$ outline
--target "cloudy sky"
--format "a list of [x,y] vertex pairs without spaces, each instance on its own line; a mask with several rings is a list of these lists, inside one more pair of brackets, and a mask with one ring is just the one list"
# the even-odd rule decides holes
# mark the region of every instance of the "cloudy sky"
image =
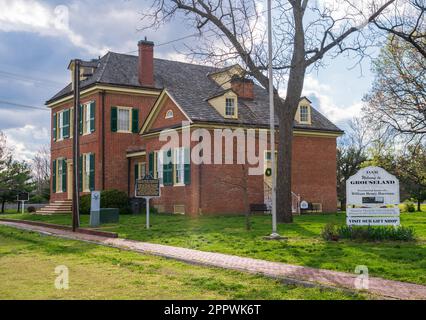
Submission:
[[[44,102],[52,96],[69,82],[70,76],[67,66],[70,60],[74,58],[91,59],[110,51],[126,53],[137,49],[137,42],[145,36],[157,44],[163,43],[194,33],[179,21],[171,23],[157,31],[139,31],[141,12],[146,9],[149,1],[127,0],[102,1],[98,0],[85,1],[81,0],[62,1],[48,0],[0,0],[0,129],[6,133],[10,144],[15,150],[17,158],[25,160],[31,159],[40,146],[49,142],[50,124],[49,112],[44,106]],[[317,108],[337,124],[343,126],[347,120],[360,113],[362,96],[370,89],[372,77],[368,60],[364,62],[362,75],[359,68],[350,69],[354,62],[343,58],[338,58],[320,70],[308,75],[305,83],[304,94],[310,97]],[[190,44],[191,39],[157,47],[155,53],[157,57],[175,59],[180,57],[176,50],[181,49],[184,43]]]

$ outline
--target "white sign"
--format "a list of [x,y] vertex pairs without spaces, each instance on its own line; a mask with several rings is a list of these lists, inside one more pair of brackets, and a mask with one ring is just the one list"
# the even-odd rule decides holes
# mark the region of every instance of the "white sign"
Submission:
[[347,225],[354,226],[367,226],[371,225],[378,226],[396,226],[400,225],[400,218],[399,216],[397,217],[347,217]]
[[347,208],[347,216],[358,216],[356,217],[363,216],[392,216],[396,215],[399,216],[400,214],[400,209],[397,207],[394,207],[390,208]]
[[100,191],[92,191],[91,196],[91,211],[100,211],[100,205],[101,195]]
[[400,202],[399,180],[394,176],[390,174],[385,170],[379,167],[368,167],[360,170],[353,176],[348,179],[346,183],[347,207],[347,225],[365,226],[369,225],[384,226],[391,225],[395,226],[400,225],[400,210],[398,206]]
[[377,167],[368,167],[358,171],[358,173],[348,179],[346,184],[347,202],[350,205],[357,205],[371,208],[372,207],[382,207],[388,205],[396,205],[400,203],[399,186],[399,180],[394,176],[390,174],[384,169]]

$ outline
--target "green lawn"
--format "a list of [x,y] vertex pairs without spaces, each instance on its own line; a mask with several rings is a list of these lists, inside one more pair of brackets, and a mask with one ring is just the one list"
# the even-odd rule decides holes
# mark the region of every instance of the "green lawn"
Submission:
[[[340,291],[284,285],[277,281],[260,276],[212,268],[191,265],[172,260],[99,246],[82,242],[66,240],[0,226],[0,300],[7,299],[364,299],[364,295],[354,295]],[[65,265],[69,270],[69,290],[59,290],[54,287],[54,281],[57,276],[54,271],[56,267]]]
[[[328,215],[305,215],[295,217],[295,222],[290,225],[279,225],[279,233],[290,238],[286,241],[279,242],[263,240],[263,236],[270,234],[271,220],[270,216],[259,216],[253,217],[253,230],[249,232],[245,230],[244,217],[206,217],[192,218],[184,216],[158,215],[152,215],[151,220],[152,228],[148,231],[144,228],[145,216],[121,216],[120,224],[102,226],[103,230],[118,232],[120,237],[138,240],[231,254],[326,269],[353,272],[357,265],[367,265],[370,275],[391,279],[417,283],[426,284],[426,213],[402,214],[401,218],[403,226],[412,226],[415,230],[418,237],[417,242],[386,242],[382,243],[352,242],[348,240],[336,242],[326,242],[321,239],[320,234],[322,227],[329,222],[345,223],[345,213]],[[9,218],[40,220],[53,223],[70,224],[70,216],[52,216],[8,215]],[[87,226],[88,216],[82,216],[82,226]]]

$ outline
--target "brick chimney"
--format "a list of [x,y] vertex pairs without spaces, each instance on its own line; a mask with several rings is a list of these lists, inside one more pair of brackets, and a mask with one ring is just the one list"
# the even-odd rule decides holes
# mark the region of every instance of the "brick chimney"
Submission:
[[254,98],[254,94],[253,87],[254,89],[254,84],[253,80],[246,78],[237,77],[233,77],[231,81],[231,85],[232,89],[240,98],[253,100]]
[[139,51],[138,72],[138,76],[139,82],[141,86],[147,86],[154,87],[154,63],[153,59],[154,59],[153,55],[154,43],[150,41],[144,40],[139,41],[138,45]]

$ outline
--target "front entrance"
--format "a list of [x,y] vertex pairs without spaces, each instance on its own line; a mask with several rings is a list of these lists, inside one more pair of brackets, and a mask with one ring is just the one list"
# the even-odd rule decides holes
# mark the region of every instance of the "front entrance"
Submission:
[[69,160],[67,164],[67,196],[68,200],[72,200],[73,188],[73,164],[72,160]]

